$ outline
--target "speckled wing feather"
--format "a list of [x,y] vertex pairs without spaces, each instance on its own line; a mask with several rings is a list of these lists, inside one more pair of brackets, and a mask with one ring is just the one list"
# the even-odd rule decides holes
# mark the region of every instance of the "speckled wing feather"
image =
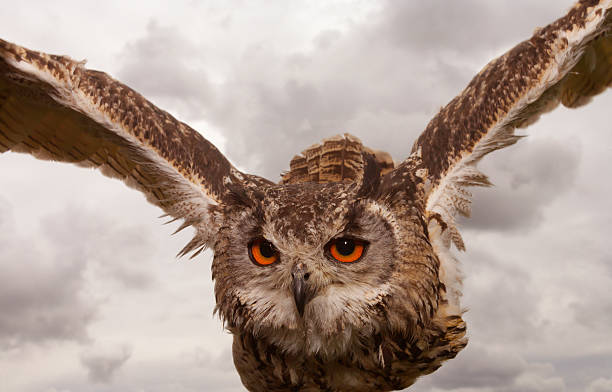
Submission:
[[560,103],[571,108],[586,104],[591,97],[610,87],[612,80],[612,0],[583,0],[574,5],[564,17],[545,27],[537,30],[531,38],[519,44],[502,56],[492,61],[479,72],[461,94],[455,98],[435,116],[413,146],[411,159],[420,160],[422,166],[419,174],[428,186],[427,209],[429,216],[441,222],[446,231],[445,242],[453,240],[460,249],[463,245],[455,226],[455,214],[469,215],[471,194],[464,187],[477,185],[484,186],[490,185],[486,176],[476,169],[477,161],[490,152],[513,144],[520,138],[513,133],[516,127],[524,127],[536,121],[541,114],[553,109]]
[[364,167],[363,153],[372,154],[376,164],[383,175],[390,171],[394,168],[394,163],[390,155],[386,152],[375,150],[365,147],[357,137],[349,134],[344,134],[325,139],[321,142],[311,146],[298,155],[294,156],[290,163],[290,170],[282,174],[282,184],[292,184],[308,182],[322,183],[341,182],[360,182],[363,175]]
[[38,158],[76,163],[83,166],[99,168],[105,175],[116,177],[145,194],[148,200],[162,208],[168,215],[185,220],[185,225],[197,224],[205,220],[209,205],[219,203],[227,197],[226,184],[232,182],[241,182],[244,178],[215,147],[194,130],[156,107],[133,90],[101,72],[86,69],[83,64],[66,57],[40,53],[0,40],[0,152],[12,151],[28,153]]

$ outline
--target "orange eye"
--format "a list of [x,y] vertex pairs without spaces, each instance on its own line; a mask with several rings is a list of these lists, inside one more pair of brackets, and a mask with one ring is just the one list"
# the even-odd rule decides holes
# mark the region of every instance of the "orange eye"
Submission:
[[351,263],[359,260],[362,256],[367,245],[366,242],[348,238],[339,238],[331,241],[328,245],[328,253],[336,260],[345,263]]
[[278,252],[272,243],[262,238],[253,240],[248,247],[249,251],[249,255],[251,259],[255,264],[263,266],[269,265],[279,260],[279,256]]

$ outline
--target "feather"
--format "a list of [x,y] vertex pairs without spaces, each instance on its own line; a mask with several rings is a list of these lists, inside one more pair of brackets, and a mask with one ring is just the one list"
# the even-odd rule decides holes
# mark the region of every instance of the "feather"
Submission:
[[459,249],[463,247],[455,222],[456,214],[469,216],[471,195],[464,189],[469,186],[491,186],[487,177],[476,168],[478,162],[488,153],[515,144],[522,137],[514,134],[515,128],[530,125],[542,114],[553,109],[560,103],[571,108],[581,106],[593,96],[605,90],[612,82],[612,0],[591,1],[584,0],[577,3],[564,17],[545,27],[537,30],[530,39],[519,44],[502,56],[490,62],[472,80],[463,92],[456,97],[435,116],[414,144],[411,156],[419,158],[422,168],[426,170],[429,187],[426,197],[426,209],[429,215],[438,214],[448,227],[450,238]]
[[227,199],[227,185],[231,183],[241,184],[255,176],[246,176],[236,170],[220,152],[197,132],[147,101],[141,95],[102,72],[85,69],[83,62],[78,62],[66,57],[49,55],[37,52],[0,40],[0,152],[11,151],[32,154],[35,158],[75,163],[87,167],[96,167],[105,175],[124,181],[127,185],[142,191],[150,202],[162,208],[167,216],[185,221],[177,231],[191,225],[206,227],[209,207]]

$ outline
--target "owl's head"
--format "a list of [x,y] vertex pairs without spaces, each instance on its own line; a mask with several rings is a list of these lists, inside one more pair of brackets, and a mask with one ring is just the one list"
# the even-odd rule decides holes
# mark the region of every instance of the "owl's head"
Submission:
[[213,274],[218,312],[233,333],[248,332],[261,339],[265,339],[289,353],[314,354],[333,357],[369,344],[372,339],[383,334],[409,335],[428,324],[437,307],[441,284],[438,276],[439,264],[429,243],[423,211],[415,196],[393,191],[393,184],[401,179],[388,176],[381,182],[364,180],[360,184],[348,183],[272,185],[255,190],[237,189],[232,205],[225,206],[214,246]]

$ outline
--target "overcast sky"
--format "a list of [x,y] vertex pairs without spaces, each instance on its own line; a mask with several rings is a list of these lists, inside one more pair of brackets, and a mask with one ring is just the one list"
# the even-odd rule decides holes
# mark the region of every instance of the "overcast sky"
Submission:
[[[348,131],[372,148],[388,150],[398,161],[406,156],[412,143],[438,109],[459,92],[482,66],[566,11],[572,0],[434,1],[417,2],[349,0],[291,1],[203,1],[147,2],[19,1],[0,0],[0,37],[34,49],[88,60],[88,67],[107,71],[202,133],[243,170],[277,180],[294,154],[325,137]],[[162,225],[159,209],[147,203],[141,194],[94,171],[9,153],[0,156],[0,390],[21,392],[156,391],[244,391],[231,361],[231,338],[212,314],[214,303],[210,252],[191,261],[174,258],[191,233],[170,236],[177,225]],[[461,222],[468,251],[459,255],[466,275],[464,296],[470,341],[467,349],[432,375],[422,378],[411,390],[421,392],[612,392],[612,252],[610,248],[612,123],[609,117],[612,93],[608,91],[580,110],[557,109],[527,130],[529,136],[516,145],[486,158],[480,166],[497,186],[475,190],[473,218]]]

